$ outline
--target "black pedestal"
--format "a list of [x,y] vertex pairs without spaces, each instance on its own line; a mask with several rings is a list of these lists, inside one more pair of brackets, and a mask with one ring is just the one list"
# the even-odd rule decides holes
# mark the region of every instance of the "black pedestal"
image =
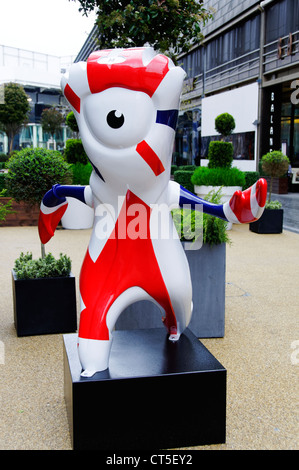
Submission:
[[65,397],[73,445],[74,450],[120,450],[137,449],[142,450],[171,448],[221,443],[225,442],[226,412],[226,370],[190,331],[186,330],[177,343],[170,342],[166,330],[158,328],[146,330],[115,331],[108,370],[96,373],[92,378],[82,378],[77,349],[77,334],[64,335],[64,351]]

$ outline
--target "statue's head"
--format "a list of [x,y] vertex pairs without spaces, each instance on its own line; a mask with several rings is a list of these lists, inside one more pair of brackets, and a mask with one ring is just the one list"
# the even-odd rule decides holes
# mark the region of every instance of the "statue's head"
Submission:
[[180,67],[176,67],[170,59],[164,55],[155,53],[153,48],[141,48],[117,49],[96,51],[91,54],[87,61],[73,64],[68,73],[62,80],[62,89],[75,114],[83,144],[89,159],[105,180],[105,175],[114,171],[121,175],[132,174],[133,166],[136,177],[147,174],[157,177],[170,167],[172,150],[180,98],[185,72]]

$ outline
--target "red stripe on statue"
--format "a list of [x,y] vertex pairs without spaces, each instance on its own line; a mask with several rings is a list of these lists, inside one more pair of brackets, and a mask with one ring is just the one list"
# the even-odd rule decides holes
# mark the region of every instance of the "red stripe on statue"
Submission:
[[139,154],[145,161],[150,167],[155,174],[157,176],[164,172],[166,170],[165,169],[161,161],[157,155],[153,150],[147,143],[147,142],[143,140],[143,141],[138,144],[136,148],[136,150]]
[[80,97],[73,91],[71,87],[67,84],[64,90],[64,94],[66,98],[74,109],[79,113],[80,113]]

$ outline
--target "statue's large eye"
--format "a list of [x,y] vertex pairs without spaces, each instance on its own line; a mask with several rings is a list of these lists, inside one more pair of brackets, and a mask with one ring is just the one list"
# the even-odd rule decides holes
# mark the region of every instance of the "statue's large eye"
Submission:
[[123,115],[120,111],[116,110],[113,110],[109,112],[106,119],[109,126],[114,129],[118,129],[124,124],[124,120],[125,120]]

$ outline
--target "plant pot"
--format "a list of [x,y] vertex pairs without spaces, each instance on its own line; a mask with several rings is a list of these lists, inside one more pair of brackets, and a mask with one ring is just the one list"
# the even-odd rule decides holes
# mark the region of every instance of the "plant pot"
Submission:
[[205,243],[200,250],[187,250],[186,254],[190,268],[193,294],[193,311],[191,320],[188,328],[199,338],[224,337],[225,327],[225,290],[226,268],[226,243],[211,246]]
[[[194,190],[197,195],[203,199],[207,199],[208,194],[212,191],[218,192],[221,188],[221,203],[223,204],[231,199],[231,198],[235,192],[235,191],[240,190],[242,191],[242,187],[238,186],[211,186],[199,185],[201,186],[194,185]],[[233,227],[231,222],[227,223],[227,230],[229,230]]]
[[17,280],[14,270],[12,270],[13,303],[14,307],[14,320],[17,336],[27,336],[49,334],[67,333],[76,332],[77,328],[76,295],[75,278],[72,274],[67,277]]
[[256,233],[265,234],[275,234],[282,233],[283,229],[283,209],[265,209],[260,219],[256,221],[249,224],[249,230]]
[[[196,337],[200,338],[219,337],[224,337],[225,321],[225,281],[226,259],[226,243],[213,246],[205,244],[198,250],[185,250],[190,269],[193,294],[193,310],[191,322],[188,327]],[[118,319],[115,326],[116,330],[122,330],[155,328],[164,327],[161,320],[161,313],[159,308],[151,301],[139,301],[126,308]]]
[[76,199],[71,197],[67,197],[68,205],[67,209],[61,220],[62,227],[66,229],[87,229],[93,227],[94,217],[94,210],[90,207],[82,202]]

